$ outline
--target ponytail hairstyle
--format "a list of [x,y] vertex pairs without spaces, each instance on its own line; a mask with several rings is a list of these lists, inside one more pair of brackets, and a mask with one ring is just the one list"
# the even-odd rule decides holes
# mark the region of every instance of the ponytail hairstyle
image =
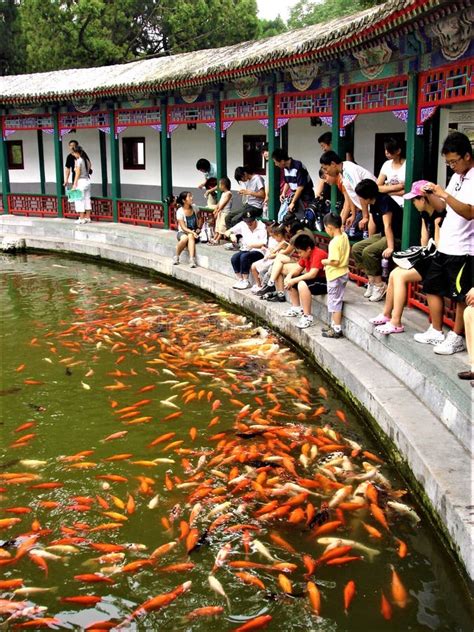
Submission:
[[81,146],[77,145],[74,149],[73,152],[78,153],[81,159],[83,159],[86,169],[87,173],[91,172],[90,171],[91,164],[84,150]]
[[178,195],[177,199],[177,203],[178,207],[183,207],[187,197],[190,193],[190,191],[183,191]]

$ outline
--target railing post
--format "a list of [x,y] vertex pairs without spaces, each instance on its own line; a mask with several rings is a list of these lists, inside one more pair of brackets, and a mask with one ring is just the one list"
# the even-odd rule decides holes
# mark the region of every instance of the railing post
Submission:
[[61,139],[59,127],[59,113],[58,108],[54,108],[52,113],[53,119],[54,136],[53,137],[54,148],[55,170],[56,184],[55,188],[57,201],[57,216],[61,218],[63,217],[62,199],[64,190],[63,185],[64,174],[63,167],[62,141]]
[[[407,128],[406,161],[405,191],[409,191],[414,181],[421,179],[423,168],[423,137],[417,134],[418,84],[418,75],[415,73],[410,73],[408,79],[408,111]],[[402,235],[402,248],[405,249],[414,244],[417,243],[420,231],[419,220],[419,215],[412,204],[411,200],[406,200],[404,204]]]
[[267,138],[269,158],[268,169],[268,187],[269,191],[268,208],[268,217],[270,221],[274,221],[277,216],[280,191],[279,172],[275,166],[271,157],[274,150],[279,147],[280,143],[275,117],[275,98],[273,86],[268,96],[268,117]]
[[[218,92],[215,98],[215,142],[216,154],[217,176],[218,181],[222,178],[227,176],[227,143],[226,132],[221,129],[221,120],[220,97]],[[221,196],[218,188],[217,192],[218,198]]]
[[[344,138],[340,136],[340,121],[341,105],[340,101],[341,97],[339,85],[332,90],[332,149],[339,155],[342,160],[345,160],[345,143]],[[331,204],[333,211],[336,207],[337,197],[337,188],[334,184],[331,188]]]
[[3,213],[7,214],[9,212],[8,203],[8,195],[10,192],[10,184],[8,166],[8,160],[7,147],[4,135],[4,116],[2,116],[0,122],[0,172],[2,188],[3,208]]
[[163,201],[164,211],[164,228],[168,229],[170,224],[169,219],[169,196],[172,195],[172,178],[171,155],[171,140],[168,134],[167,103],[167,99],[162,97],[160,110],[161,120],[160,145],[161,153],[161,196]]
[[111,184],[113,219],[114,222],[118,222],[118,202],[121,196],[120,170],[118,138],[116,134],[114,108],[114,104],[109,104],[109,117],[110,139],[111,171]]
[[99,130],[99,142],[100,156],[101,170],[102,192],[102,197],[107,198],[108,196],[108,185],[107,162],[106,135],[106,134]]
[[42,130],[37,130],[37,141],[38,155],[40,178],[40,190],[42,195],[45,195],[46,191],[45,184],[45,175],[44,158],[43,135]]

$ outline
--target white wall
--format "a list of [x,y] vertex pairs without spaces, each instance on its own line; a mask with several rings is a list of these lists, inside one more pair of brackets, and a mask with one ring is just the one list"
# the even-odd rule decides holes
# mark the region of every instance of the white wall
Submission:
[[288,151],[290,156],[303,162],[307,168],[315,185],[319,177],[320,162],[319,162],[322,152],[317,140],[320,135],[331,130],[331,128],[325,125],[315,127],[311,127],[309,118],[298,118],[289,120],[288,139]]
[[402,132],[406,134],[406,124],[395,118],[391,112],[376,113],[359,115],[355,121],[354,138],[354,152],[356,162],[372,172],[374,168],[375,133],[381,133],[388,134]]
[[[120,178],[122,184],[161,186],[160,163],[160,133],[151,128],[143,126],[126,128],[119,136]],[[145,170],[135,170],[123,169],[123,146],[122,139],[129,137],[145,137]],[[107,147],[108,164],[110,165],[109,152]]]
[[[171,134],[172,173],[173,187],[176,193],[182,190],[194,189],[199,183],[203,181],[203,176],[195,168],[196,163],[199,158],[206,158],[211,162],[215,162],[215,135],[214,130],[203,124],[198,124],[195,130],[188,130],[186,125],[181,125]],[[205,198],[195,200],[197,204],[202,204]]]
[[[82,148],[85,150],[91,161],[93,172],[91,179],[91,184],[101,184],[102,180],[101,170],[100,151],[99,131],[95,129],[80,129],[75,133],[71,133],[64,135],[62,140],[63,162],[63,167],[69,150],[68,144],[70,140],[77,140]],[[109,174],[109,182],[110,180],[110,164],[108,168]],[[54,179],[54,162],[53,164],[53,181]],[[107,146],[107,154],[109,157],[109,149]],[[109,140],[107,134],[107,141]]]
[[[23,147],[24,169],[13,169],[9,170],[10,184],[34,182],[38,182],[38,193],[40,190],[40,178],[36,131],[18,131],[8,137],[8,140],[14,141],[23,141]],[[45,160],[47,159],[46,146],[45,148]],[[47,135],[43,133],[43,141]],[[53,163],[54,165],[54,158],[52,155]]]
[[456,124],[456,128],[461,132],[465,133],[472,139],[474,135],[474,106],[470,101],[440,108],[439,146],[438,173],[437,181],[442,186],[446,185],[447,170],[443,159],[440,154],[443,143],[453,125]]

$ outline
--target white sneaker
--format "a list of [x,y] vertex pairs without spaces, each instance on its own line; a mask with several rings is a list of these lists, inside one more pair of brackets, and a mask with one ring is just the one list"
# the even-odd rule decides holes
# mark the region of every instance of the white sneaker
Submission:
[[174,265],[178,265],[180,263],[179,258],[176,254],[175,256],[173,256],[172,260],[172,264]]
[[246,280],[241,279],[234,283],[232,287],[235,289],[244,290],[249,288],[250,287],[250,283]]
[[466,347],[465,341],[463,337],[457,334],[453,331],[449,331],[444,341],[437,345],[434,350],[435,354],[446,355],[450,355],[459,352],[464,351]]
[[426,331],[422,333],[418,333],[414,335],[414,341],[424,344],[438,345],[444,341],[445,337],[442,331],[435,330],[431,324]]
[[311,315],[302,315],[296,323],[295,323],[298,328],[303,329],[307,328],[313,325],[313,316]]
[[197,267],[197,263],[195,258],[191,258],[190,261],[190,268],[195,268]]
[[372,295],[374,288],[374,284],[370,283],[368,283],[365,291],[363,296],[365,297],[363,298],[370,298]]
[[287,317],[302,317],[304,314],[303,309],[300,307],[295,307],[291,306],[283,315]]
[[386,283],[383,283],[379,285],[374,285],[373,288],[371,295],[369,299],[370,302],[377,302],[381,300],[385,295],[387,290],[387,286]]
[[91,223],[91,218],[87,217],[85,218],[84,219],[84,223]]
[[251,291],[254,295],[255,294],[261,289],[261,287],[255,284],[251,287]]
[[86,224],[85,219],[81,218],[80,218],[75,221],[76,224]]

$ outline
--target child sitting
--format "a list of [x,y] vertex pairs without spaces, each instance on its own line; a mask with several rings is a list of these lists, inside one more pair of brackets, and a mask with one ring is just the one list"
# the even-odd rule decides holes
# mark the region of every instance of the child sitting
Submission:
[[289,243],[285,240],[286,234],[286,230],[284,226],[280,225],[272,225],[268,227],[269,240],[267,248],[265,250],[264,258],[252,264],[251,271],[255,282],[251,289],[252,293],[257,293],[263,286],[263,280],[268,274],[278,253],[287,247]]
[[296,324],[297,328],[304,329],[313,325],[313,320],[311,304],[313,295],[320,295],[328,293],[322,260],[326,259],[327,253],[316,246],[310,236],[305,234],[299,234],[294,241],[294,246],[299,258],[298,264],[289,273],[284,280],[284,288],[289,290],[290,300],[292,306],[284,315],[288,317],[300,317]]
[[324,226],[327,233],[331,238],[329,245],[327,258],[323,259],[322,263],[325,267],[328,296],[327,303],[328,311],[331,317],[330,327],[322,331],[323,337],[332,338],[338,338],[342,337],[342,329],[341,325],[342,319],[343,298],[348,279],[348,266],[350,251],[350,245],[348,237],[346,233],[342,231],[342,220],[340,216],[328,212],[324,217]]
[[227,230],[226,225],[226,220],[227,214],[232,210],[232,202],[231,183],[229,178],[224,177],[219,180],[219,189],[222,193],[222,194],[213,213],[215,218],[215,236],[211,243],[214,245],[219,245],[221,239],[225,238]]
[[[401,320],[407,297],[407,288],[409,283],[419,282],[423,280],[431,264],[431,256],[418,262],[411,269],[403,269],[397,266],[390,274],[384,310],[385,311],[369,321],[376,326],[374,331],[385,335],[401,333],[405,330]],[[411,191],[403,196],[404,199],[411,199],[416,209],[421,215],[421,245],[426,246],[431,238],[437,243],[439,236],[439,229],[442,221],[447,211],[435,211],[434,207],[429,203],[428,198],[423,188],[429,181],[421,180],[413,183]]]
[[390,259],[395,249],[399,249],[402,226],[402,210],[389,194],[379,193],[377,183],[369,179],[364,179],[357,184],[355,190],[361,201],[369,205],[369,223],[368,227],[369,237],[353,245],[352,252],[357,265],[365,271],[368,277],[368,285],[364,297],[373,302],[380,301],[386,293],[387,285],[382,279],[382,269],[381,262],[383,258]]

